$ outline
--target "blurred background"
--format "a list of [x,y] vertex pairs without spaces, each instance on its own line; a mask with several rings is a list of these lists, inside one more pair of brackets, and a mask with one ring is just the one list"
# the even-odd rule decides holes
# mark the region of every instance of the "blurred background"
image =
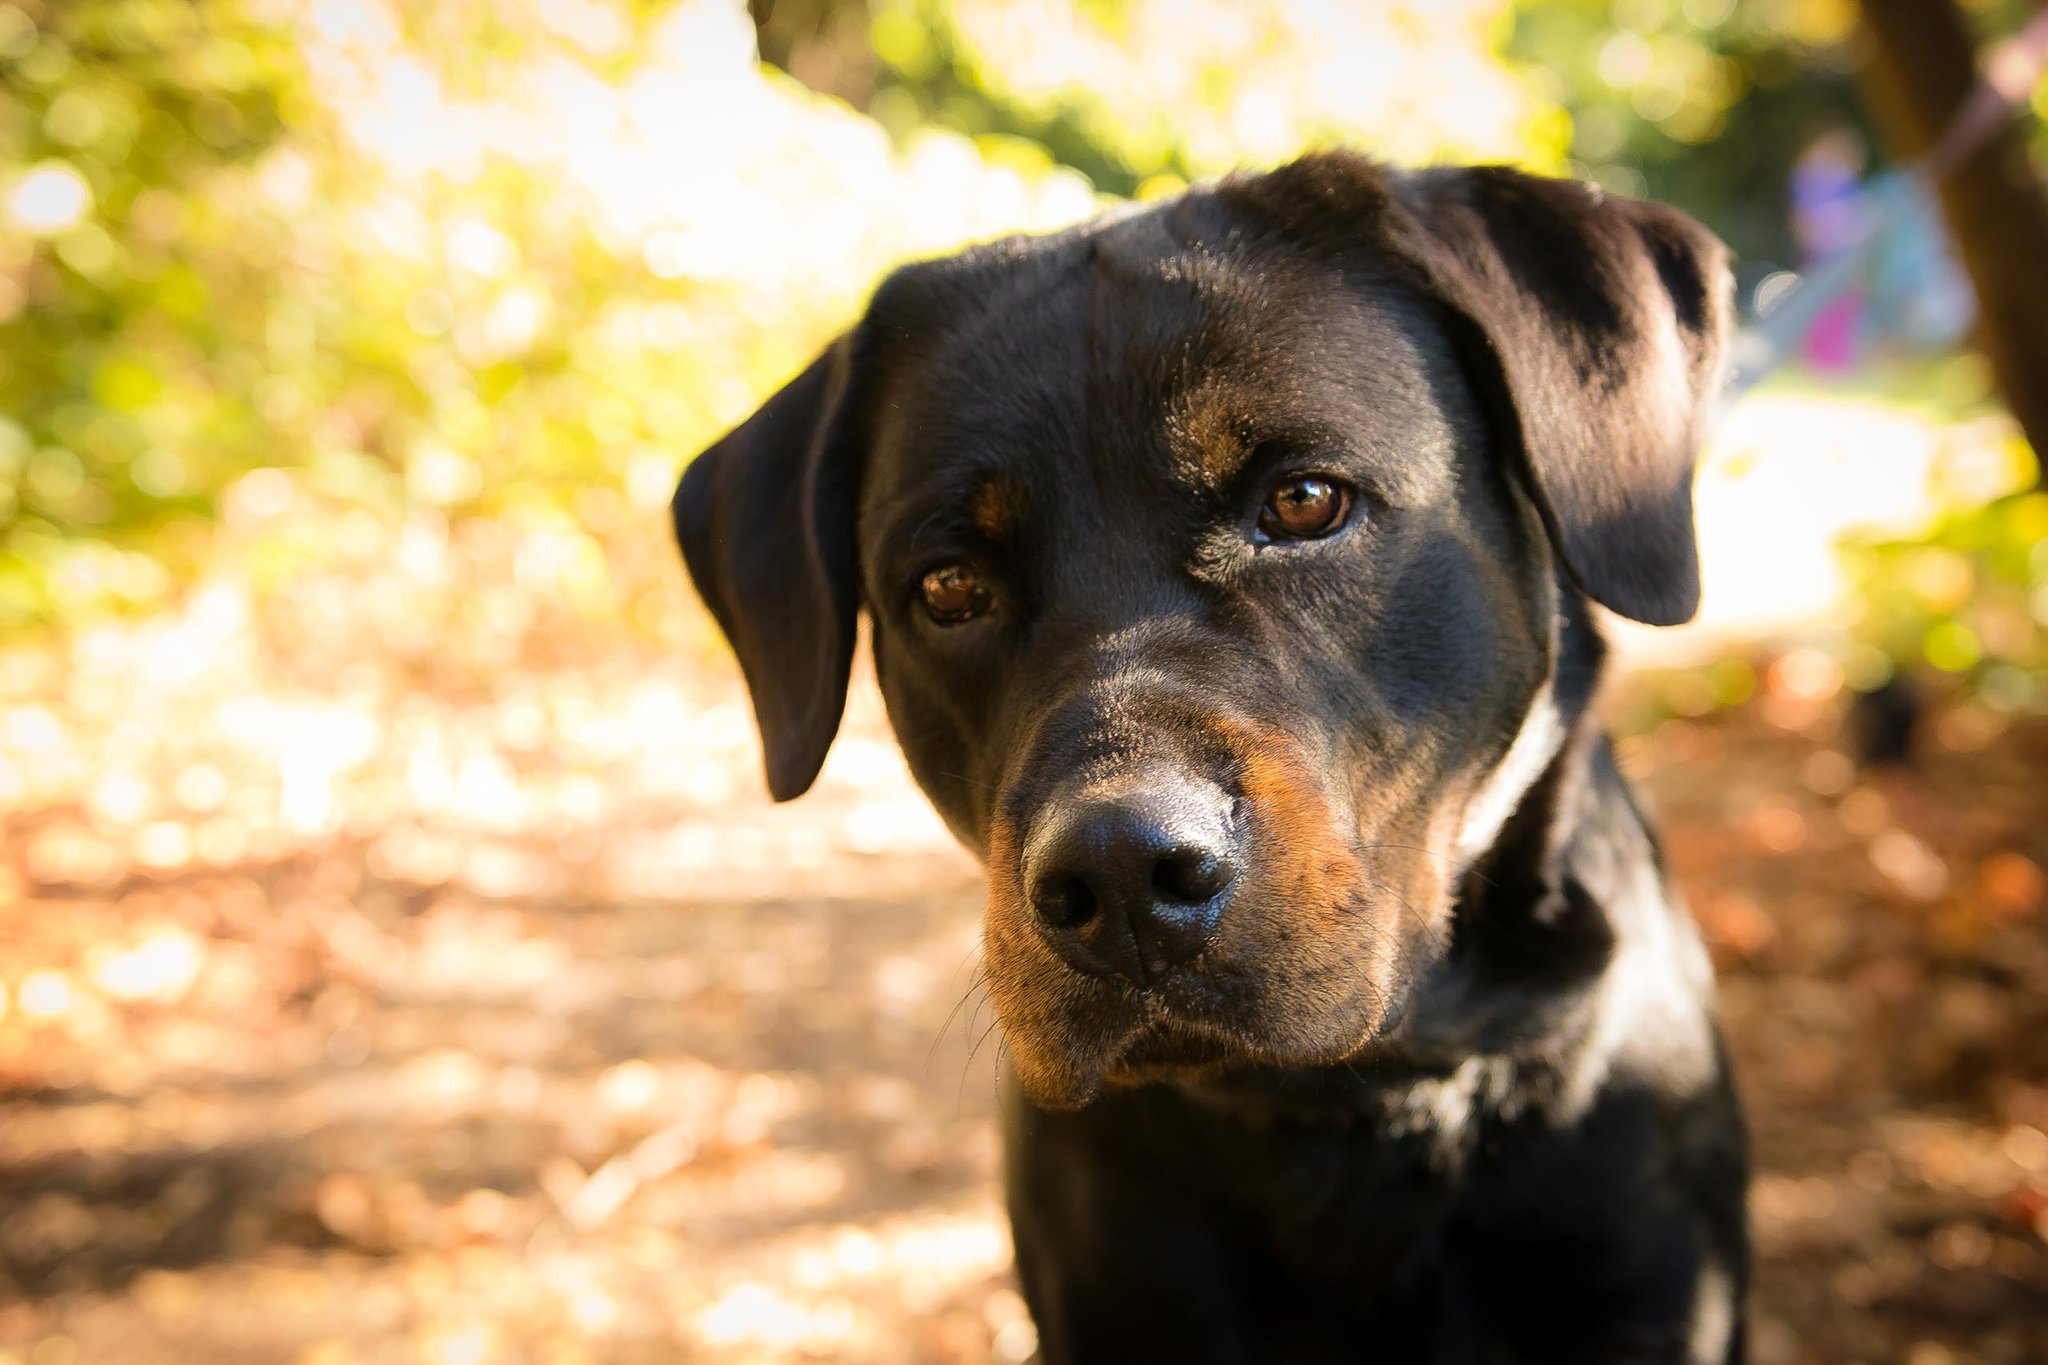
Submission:
[[1673,865],[1713,948],[1758,1145],[1759,1363],[2048,1361],[2047,505],[2034,452],[2048,436],[2048,234],[2038,7],[2020,0],[1413,0],[1413,4],[1198,0],[36,0],[0,1],[0,1365],[179,1362],[1023,1361],[1033,1352],[995,1191],[992,1016],[975,989],[980,884],[905,777],[866,677],[817,790],[771,808],[737,671],[682,581],[664,510],[680,465],[798,369],[892,264],[1341,140],[1398,161],[1503,160],[1681,204],[1739,251],[1746,381],[1702,464],[1706,612],[1680,631],[1620,631],[1626,670],[1607,701],[1628,764],[1662,809]]

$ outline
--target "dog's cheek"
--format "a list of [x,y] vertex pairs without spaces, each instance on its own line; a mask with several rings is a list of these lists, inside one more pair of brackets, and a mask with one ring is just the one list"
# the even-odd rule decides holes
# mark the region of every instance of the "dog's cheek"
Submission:
[[932,677],[915,660],[904,658],[887,632],[876,631],[873,649],[878,684],[890,722],[912,776],[956,839],[979,858],[992,858],[986,837],[988,780],[977,776],[966,725],[969,719],[953,705],[954,693]]
[[1444,880],[1423,848],[1427,834],[1394,811],[1372,816],[1377,838],[1399,847],[1379,851],[1353,831],[1354,817],[1340,810],[1315,777],[1315,767],[1290,738],[1275,732],[1247,729],[1231,734],[1251,829],[1253,878],[1236,900],[1248,913],[1226,932],[1225,953],[1234,964],[1258,967],[1246,977],[1257,998],[1258,1029],[1279,1055],[1300,1060],[1333,1060],[1354,1050],[1399,1006],[1399,993],[1440,936]]

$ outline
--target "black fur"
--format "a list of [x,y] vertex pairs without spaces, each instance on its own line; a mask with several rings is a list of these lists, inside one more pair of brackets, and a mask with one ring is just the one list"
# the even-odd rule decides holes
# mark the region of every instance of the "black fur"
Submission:
[[[674,508],[688,566],[746,670],[778,799],[808,787],[837,728],[859,608],[869,613],[881,690],[913,771],[957,835],[988,862],[988,976],[1005,1028],[1009,1192],[1021,1276],[1048,1361],[1724,1362],[1742,1357],[1745,1149],[1698,939],[1666,881],[1655,841],[1587,713],[1602,654],[1587,599],[1650,623],[1687,619],[1698,596],[1689,484],[1697,422],[1719,379],[1730,284],[1720,245],[1681,214],[1495,168],[1396,175],[1352,155],[1325,154],[1042,239],[1010,239],[896,273],[849,336],[689,469]],[[1031,876],[1054,816],[1154,800],[1166,782],[1234,869],[1197,956],[1168,970],[1100,971],[1049,923]],[[1267,544],[1255,524],[1274,482],[1309,473],[1357,490],[1352,523],[1325,540]],[[938,564],[967,564],[992,591],[993,610],[959,625],[927,619],[917,585]]]

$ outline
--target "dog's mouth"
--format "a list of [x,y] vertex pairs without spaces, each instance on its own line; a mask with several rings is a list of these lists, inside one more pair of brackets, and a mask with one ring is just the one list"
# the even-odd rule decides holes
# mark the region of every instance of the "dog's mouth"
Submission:
[[1256,1065],[1263,1050],[1253,1041],[1211,1021],[1173,1012],[1149,998],[1135,995],[1087,1018],[1071,1018],[1049,1028],[1022,1021],[1009,1028],[1009,1047],[1026,1094],[1042,1108],[1075,1109],[1096,1099],[1104,1089],[1189,1079],[1236,1067]]
[[1105,1091],[1154,1084],[1184,1084],[1253,1071],[1339,1065],[1368,1049],[1382,1034],[1382,1020],[1354,1021],[1315,1043],[1276,1039],[1248,1032],[1216,1017],[1180,1012],[1148,999],[1132,1002],[1118,1025],[1104,1029],[1099,1022],[1049,1038],[1029,1028],[1010,1033],[1010,1050],[1026,1094],[1041,1108],[1076,1109],[1093,1101]]
[[1393,940],[1374,930],[1345,943],[1319,945],[1311,959],[1282,952],[1278,962],[1254,958],[1252,967],[1204,957],[1142,988],[1120,981],[1089,978],[1041,960],[1018,961],[992,923],[990,937],[992,995],[1005,1029],[1008,1051],[1026,1095],[1043,1108],[1070,1109],[1089,1104],[1106,1089],[1203,1081],[1234,1073],[1340,1065],[1371,1048],[1397,1020],[1405,994],[1397,985],[1409,965],[1382,948]]

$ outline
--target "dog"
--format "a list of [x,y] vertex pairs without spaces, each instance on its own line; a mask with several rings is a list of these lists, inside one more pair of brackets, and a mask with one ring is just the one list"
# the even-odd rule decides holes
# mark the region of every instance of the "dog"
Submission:
[[1660,626],[1690,619],[1700,593],[1690,490],[1698,431],[1722,380],[1732,284],[1723,245],[1681,212],[1495,166],[1402,172],[1334,150],[1041,236],[1008,238],[893,272],[856,326],[684,472],[672,509],[687,568],[745,672],[776,800],[808,789],[837,730],[862,611],[883,699],[915,780],[986,869],[985,970],[1004,1031],[1005,1180],[1019,1275],[1046,1362],[1731,1362],[1743,1358],[1747,1155],[1702,946],[1590,707],[1604,654],[1593,606]]

